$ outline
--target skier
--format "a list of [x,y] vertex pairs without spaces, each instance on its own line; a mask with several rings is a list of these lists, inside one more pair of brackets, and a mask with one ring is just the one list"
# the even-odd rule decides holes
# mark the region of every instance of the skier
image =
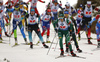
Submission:
[[37,0],[29,0],[27,3],[31,2],[31,8],[30,9],[34,8],[35,10],[35,14],[36,12],[39,16],[40,15],[38,11],[36,5],[37,7],[37,2],[39,1],[43,3],[45,3],[45,1]]
[[76,10],[74,10],[74,9],[71,5],[70,7],[70,3],[68,1],[65,5],[64,12],[65,10],[69,11],[70,16],[72,16],[75,12],[76,14]]
[[92,19],[89,23],[88,27],[89,27],[93,24],[91,23],[97,20],[96,27],[97,40],[98,44],[97,48],[100,48],[100,14],[99,14],[97,15],[96,16],[96,17]]
[[54,16],[54,20],[52,22],[54,28],[54,23],[57,18],[58,20],[58,9],[60,8],[62,10],[64,9],[58,4],[57,0],[54,0],[54,2],[51,8],[51,10]]
[[[79,9],[76,10],[77,16],[76,18],[77,22],[76,20],[77,24],[77,28],[79,28],[79,26],[82,21],[83,15],[82,16],[83,12],[82,10],[83,6],[84,5],[80,4]],[[80,31],[78,34],[78,38],[80,41],[81,36],[80,35]]]
[[12,12],[10,12],[10,11],[14,5],[14,2],[10,0],[9,0],[4,4],[8,6],[6,6],[7,10],[7,12],[6,10],[8,17],[9,15],[9,21],[11,21]]
[[[82,51],[79,47],[76,37],[74,29],[74,26],[75,26],[77,32],[77,26],[76,21],[72,16],[71,18],[69,14],[68,17],[69,18],[70,18],[72,22],[72,24],[70,24],[70,26],[72,29],[72,31],[70,31],[70,36],[72,36],[72,39],[70,40],[73,40],[75,44],[76,48],[79,53],[83,52]],[[68,44],[66,44],[66,52],[68,52],[69,48],[68,49]],[[73,25],[73,24],[74,24],[74,25]]]
[[[48,47],[45,43],[42,36],[41,35],[40,29],[39,29],[38,25],[39,21],[40,23],[40,16],[35,13],[35,9],[31,9],[30,14],[27,14],[26,16],[28,19],[28,31],[30,43],[30,48],[33,48],[32,37],[32,31],[34,30],[38,36],[42,43],[45,48],[49,48]],[[37,22],[37,16],[38,18],[38,23]]]
[[21,15],[22,13],[19,7],[19,4],[16,4],[14,8],[14,10],[12,10],[13,14],[13,30],[11,34],[12,35],[14,31],[15,44],[16,45],[18,45],[17,36],[17,25],[18,25],[22,34],[26,44],[28,44],[25,33],[24,34],[24,29],[22,23],[23,16],[22,18]]
[[91,20],[92,16],[92,12],[95,8],[96,11],[100,11],[99,9],[94,6],[91,5],[91,1],[87,1],[87,6],[86,4],[83,8],[83,18],[82,23],[81,23],[79,28],[78,29],[78,34],[83,27],[86,31],[86,33],[88,40],[88,44],[92,44],[91,40],[90,42],[91,31],[91,27],[86,28],[86,27]]
[[[55,1],[55,0],[52,0],[52,2],[50,1],[49,4],[46,7],[48,8],[48,7],[52,7]],[[60,3],[59,4],[60,6],[62,6],[62,2],[61,1],[59,1]],[[57,1],[57,0],[56,1]]]
[[58,10],[59,8],[63,10],[63,8],[59,5],[57,1],[55,0],[53,6],[52,4],[51,11],[52,11],[54,16],[54,20],[58,19],[58,16],[57,18],[58,14]]
[[1,7],[1,4],[4,3],[0,1],[0,42],[1,44],[3,39],[2,38],[2,28],[3,28],[6,36],[9,37],[9,36],[6,31],[5,26],[4,19],[7,17],[4,15],[5,13],[3,4]]
[[[70,50],[70,52],[72,56],[76,56],[77,55],[73,52],[71,43],[70,42],[70,36],[69,31],[73,31],[72,30],[70,26],[71,22],[70,18],[68,18],[68,13],[69,15],[68,11],[64,11],[64,15],[63,12],[60,12],[59,14],[59,18],[54,24],[55,30],[58,31],[59,41],[60,48],[61,52],[60,56],[61,54],[61,56],[64,55],[63,44],[62,39],[63,41],[63,35],[65,35],[66,42],[64,43],[68,44],[68,46]],[[56,26],[57,26],[57,27],[56,28]]]
[[47,38],[46,43],[50,43],[49,39],[50,31],[50,26],[51,20],[54,20],[54,17],[52,13],[50,8],[47,8],[46,12],[45,13],[41,15],[42,19],[42,28],[43,32],[41,33],[42,37],[47,29]]
[[[26,13],[27,15],[28,13],[28,6],[22,1],[20,3],[20,9],[23,13],[21,17],[24,17]],[[26,25],[28,24],[24,22],[27,21],[27,18],[24,18],[22,21],[23,28],[24,26],[28,27]],[[23,5],[25,4],[26,6]]]

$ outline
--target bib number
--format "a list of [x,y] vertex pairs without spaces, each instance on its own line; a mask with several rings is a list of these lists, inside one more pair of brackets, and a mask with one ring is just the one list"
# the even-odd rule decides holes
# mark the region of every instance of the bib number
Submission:
[[82,16],[80,15],[77,16],[80,18],[82,18]]
[[52,10],[53,12],[57,12],[57,10],[55,9]]
[[15,18],[20,18],[20,15],[14,15]]
[[86,12],[86,15],[91,15],[92,12]]
[[65,29],[67,27],[65,26],[60,26],[60,28]]
[[45,18],[45,20],[49,20],[49,18]]
[[30,20],[30,23],[34,23],[36,21],[34,20]]

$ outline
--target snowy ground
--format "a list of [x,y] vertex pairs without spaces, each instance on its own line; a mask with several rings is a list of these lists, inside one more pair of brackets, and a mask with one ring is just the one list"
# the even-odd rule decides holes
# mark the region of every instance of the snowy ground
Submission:
[[[75,61],[79,62],[83,61],[81,62],[95,62],[93,61],[99,62],[99,57],[100,55],[99,50],[95,51],[91,51],[97,47],[98,46],[92,45],[84,44],[87,43],[87,40],[83,38],[86,38],[85,33],[85,31],[82,35],[81,34],[82,38],[79,42],[78,40],[81,50],[82,48],[83,52],[88,52],[86,53],[75,53],[78,55],[84,57],[86,57],[86,59],[84,59],[72,57],[67,56],[67,57],[56,59],[54,58],[60,55],[59,45],[57,45],[57,47],[55,51],[54,52],[54,48],[56,44],[53,44],[50,51],[48,55],[47,54],[48,49],[43,48],[42,44],[40,42],[39,46],[34,45],[34,47],[31,51],[31,49],[29,49],[29,45],[23,45],[21,44],[25,42],[24,41],[21,34],[19,30],[19,27],[18,30],[18,43],[21,45],[12,48],[12,45],[14,45],[14,40],[13,35],[10,39],[11,46],[10,44],[9,46],[9,38],[8,38],[3,35],[3,37],[4,41],[2,41],[8,44],[0,44],[0,58],[1,62],[3,62],[3,59],[6,58],[9,60],[11,61],[9,62],[34,62],[32,61],[39,62],[66,62],[64,61],[73,62],[77,62]],[[54,37],[54,31],[52,25],[51,26],[50,41],[52,41]],[[36,36],[33,42],[36,43],[38,41],[38,37]],[[97,41],[95,40],[90,40],[95,44],[97,44]],[[91,37],[96,38],[96,35],[94,34],[93,33]],[[75,51],[76,51],[75,47],[72,41],[73,49]],[[54,43],[57,43],[57,39],[56,40],[55,38]],[[44,40],[46,39],[46,35],[44,35]],[[26,35],[28,35],[27,32],[26,33],[25,31]],[[33,35],[34,37],[34,33],[33,31]],[[49,46],[51,45],[49,44],[48,44]],[[92,53],[94,54],[89,54]],[[65,55],[67,55],[66,53]],[[28,39],[28,36],[27,37]]]
[[[87,41],[86,37],[85,32],[81,35],[82,37],[82,38],[79,42],[78,40],[81,50],[82,48],[83,52],[88,52],[86,53],[75,53],[78,55],[84,57],[86,57],[86,59],[79,58],[67,56],[67,57],[56,59],[54,58],[60,55],[59,45],[57,45],[57,47],[55,51],[54,50],[56,44],[53,44],[50,51],[48,55],[47,54],[48,49],[43,48],[42,44],[40,42],[39,46],[34,45],[33,49],[31,49],[33,50],[29,49],[29,45],[25,45],[21,44],[25,42],[24,41],[19,29],[19,27],[17,31],[18,37],[18,42],[20,45],[16,47],[13,47],[12,49],[12,45],[14,45],[14,38],[13,34],[11,38],[10,39],[10,43],[11,43],[9,46],[9,38],[4,36],[4,33],[3,36],[3,40],[5,41],[2,41],[6,44],[2,44],[1,42],[0,47],[0,62],[7,62],[2,60],[5,58],[6,58],[11,62],[66,62],[64,61],[73,62],[82,62],[80,61],[85,62],[99,62],[99,59],[100,55],[99,50],[95,51],[91,51],[94,49],[96,49],[97,46],[93,45],[89,45],[85,43],[87,43]],[[50,40],[50,42],[51,41],[52,41],[54,37],[54,33],[55,35],[52,25],[51,26]],[[43,7],[47,4],[38,3],[42,6],[40,6],[41,8],[38,7],[40,13],[44,12],[44,8]],[[33,41],[34,43],[34,44],[38,41],[38,37],[36,36]],[[77,1],[75,0],[72,1],[74,2],[71,2],[72,0],[69,0],[71,4],[72,5]],[[91,41],[95,44],[97,44],[97,41],[92,39]],[[91,35],[92,38],[96,38],[96,35],[94,34]],[[73,50],[76,51],[75,47],[72,41]],[[44,40],[46,40],[46,35],[43,36]],[[57,39],[56,40],[55,38],[54,43],[57,43]],[[27,35],[27,39],[28,39],[28,35],[26,31],[25,34]],[[46,0],[44,1],[48,2],[49,0],[48,1]],[[34,37],[34,33],[33,31],[33,35]],[[8,1],[6,0],[3,2]],[[50,47],[50,44],[46,44],[49,45]],[[62,2],[65,3],[65,1]],[[41,9],[42,7],[42,11]],[[67,55],[66,53],[65,55]],[[29,40],[28,41],[29,43]],[[64,40],[63,41],[64,43]],[[65,48],[65,45],[64,46]],[[91,54],[92,53],[94,54]]]

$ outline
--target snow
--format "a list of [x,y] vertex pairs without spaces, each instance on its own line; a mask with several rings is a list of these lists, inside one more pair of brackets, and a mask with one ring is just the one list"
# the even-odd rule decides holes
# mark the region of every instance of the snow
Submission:
[[[79,41],[78,42],[81,50],[82,48],[83,52],[87,52],[87,54],[84,53],[75,53],[78,55],[84,57],[86,57],[86,59],[79,58],[67,56],[67,57],[55,59],[55,57],[59,56],[60,55],[59,44],[58,44],[56,49],[54,52],[55,45],[57,44],[53,44],[50,50],[48,56],[47,53],[48,49],[43,48],[42,44],[40,43],[39,42],[39,46],[34,45],[33,49],[29,49],[29,45],[22,45],[22,43],[25,43],[23,38],[20,32],[19,28],[18,28],[17,32],[18,36],[17,34],[18,38],[18,42],[20,45],[15,47],[11,47],[13,46],[15,41],[14,39],[14,35],[13,34],[11,38],[10,36],[10,42],[9,39],[9,37],[5,37],[4,32],[3,35],[3,39],[6,44],[4,44],[0,43],[0,62],[7,62],[2,60],[5,58],[7,59],[11,62],[99,62],[100,52],[99,50],[95,51],[92,51],[92,50],[97,48],[97,46],[93,45],[84,44],[88,42],[87,41],[86,37],[85,32],[81,31],[82,34],[81,35],[82,39]],[[55,32],[54,32],[52,24],[51,23],[50,36],[50,41],[52,41],[55,35]],[[38,39],[39,40],[37,36],[36,36],[33,41],[34,44],[37,43]],[[97,40],[92,40],[94,39],[90,40],[94,43],[92,44],[97,44]],[[74,42],[72,42],[73,50],[76,51],[76,49],[74,45]],[[96,38],[96,34],[92,34],[91,36],[92,38]],[[28,40],[29,43],[28,34],[25,30],[25,34],[28,36],[26,36]],[[43,36],[45,42],[46,39],[46,35]],[[54,43],[57,43],[57,37],[54,41]],[[46,44],[50,46],[52,44]],[[40,11],[42,14],[42,11],[45,11],[43,10]],[[48,0],[44,0],[47,2],[48,2]],[[45,4],[43,4],[41,3],[41,6]],[[33,38],[34,36],[34,31],[33,33]],[[11,44],[9,46],[9,41]],[[88,54],[89,53],[94,53],[92,54]],[[6,0],[3,2],[8,1]],[[44,6],[41,8],[43,9]],[[64,47],[65,49],[65,44]],[[71,1],[73,0],[69,0]],[[38,9],[40,10],[40,8]],[[66,53],[65,55],[67,55]],[[73,1],[74,3],[74,0]],[[64,40],[63,41],[64,43]]]
[[[8,38],[3,35],[3,39],[6,41],[2,41],[8,44],[0,44],[0,60],[3,60],[4,58],[8,58],[7,59],[11,61],[9,62],[34,62],[32,61],[39,62],[66,62],[64,61],[73,62],[77,62],[75,61],[80,62],[80,61],[85,62],[95,62],[93,61],[99,62],[99,58],[100,54],[99,55],[99,50],[95,51],[91,51],[97,47],[98,46],[92,45],[84,44],[87,43],[87,39],[83,39],[86,38],[85,33],[86,32],[82,33],[81,37],[83,38],[79,41],[78,40],[80,48],[84,51],[82,52],[87,52],[87,54],[84,53],[75,53],[78,55],[84,57],[86,57],[86,59],[84,59],[72,57],[67,56],[67,57],[56,59],[54,58],[60,55],[59,45],[57,45],[57,47],[55,51],[54,50],[56,44],[53,44],[50,51],[48,55],[47,54],[48,49],[42,48],[43,47],[41,43],[39,43],[39,46],[34,45],[33,49],[29,49],[29,45],[23,45],[21,44],[25,42],[24,41],[19,30],[18,28],[17,32],[18,30],[17,34],[18,32],[18,43],[21,45],[14,47],[11,46],[14,45],[14,40],[13,35],[10,39],[12,40],[10,40],[11,44],[9,46],[9,38]],[[51,30],[50,37],[50,41],[52,41],[54,36],[54,31],[51,23]],[[34,44],[38,41],[38,37],[36,36],[34,41],[33,39]],[[95,44],[97,44],[97,41],[95,40],[90,40]],[[72,41],[73,50],[76,51],[76,49]],[[93,38],[96,38],[96,35],[94,34],[93,33],[91,37]],[[46,40],[46,35],[44,35],[44,40]],[[54,43],[57,43],[57,39],[56,40],[55,38]],[[50,46],[52,44],[46,44]],[[27,32],[24,32],[26,33],[26,36],[27,34],[28,36]],[[92,54],[88,54],[89,53],[94,53]],[[33,35],[34,37],[34,33],[33,31]],[[27,40],[28,38],[28,37],[27,35]],[[66,53],[65,55],[67,55]],[[0,61],[2,62],[4,61]],[[64,46],[65,48],[65,45]]]

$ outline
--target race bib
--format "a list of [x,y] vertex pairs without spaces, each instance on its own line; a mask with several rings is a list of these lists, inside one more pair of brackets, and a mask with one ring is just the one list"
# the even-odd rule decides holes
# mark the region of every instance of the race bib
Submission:
[[55,9],[52,10],[53,12],[57,12],[57,10]]
[[14,15],[14,18],[20,18],[20,15]]
[[82,16],[80,15],[77,16],[80,18],[82,18]]
[[49,20],[49,18],[45,18],[45,20]]
[[67,27],[65,26],[60,26],[61,29],[65,29]]
[[86,12],[86,15],[91,15],[92,12]]
[[34,23],[36,21],[34,20],[30,20],[30,23]]

